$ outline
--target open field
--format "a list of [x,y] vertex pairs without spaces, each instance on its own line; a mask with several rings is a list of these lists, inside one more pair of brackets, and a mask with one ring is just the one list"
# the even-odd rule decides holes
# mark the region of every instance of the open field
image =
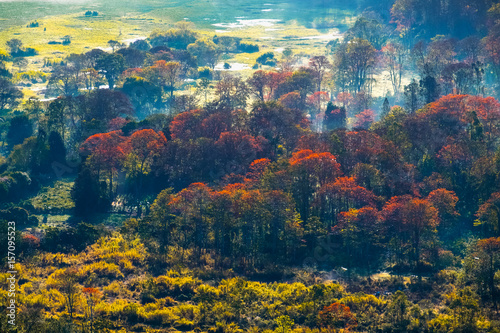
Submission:
[[[180,20],[188,20],[194,23],[197,32],[210,38],[216,35],[240,37],[244,41],[256,43],[260,46],[261,52],[252,54],[244,53],[227,55],[223,62],[228,62],[238,72],[244,76],[249,75],[257,57],[264,52],[272,51],[279,55],[285,48],[291,48],[296,55],[301,55],[306,59],[313,55],[322,54],[327,50],[323,47],[331,40],[341,37],[342,27],[352,23],[353,18],[346,10],[332,9],[328,19],[336,23],[328,29],[318,29],[308,26],[297,12],[297,6],[285,11],[286,3],[264,4],[249,3],[234,11],[228,3],[208,1],[182,3],[174,2],[163,3],[161,9],[150,6],[139,6],[133,1],[129,12],[122,12],[108,5],[97,17],[86,17],[84,13],[86,8],[101,10],[98,5],[87,6],[78,2],[71,6],[57,9],[61,14],[37,19],[39,26],[33,28],[25,26],[29,21],[0,30],[0,48],[8,49],[4,43],[13,38],[20,39],[26,47],[33,47],[39,52],[37,56],[27,58],[28,62],[26,68],[13,68],[14,72],[29,70],[49,72],[50,68],[44,68],[44,60],[59,61],[73,53],[84,53],[96,48],[111,50],[107,42],[112,39],[128,44],[138,39],[146,38],[153,30],[167,30]],[[41,83],[22,88],[26,97],[44,97],[38,93],[46,86]],[[49,42],[61,42],[65,36],[71,36],[71,45],[56,44],[49,44]],[[77,13],[64,13],[64,11],[77,11]],[[194,14],[186,17],[187,12]],[[7,5],[2,2],[0,7]],[[314,11],[307,14],[314,15]]]

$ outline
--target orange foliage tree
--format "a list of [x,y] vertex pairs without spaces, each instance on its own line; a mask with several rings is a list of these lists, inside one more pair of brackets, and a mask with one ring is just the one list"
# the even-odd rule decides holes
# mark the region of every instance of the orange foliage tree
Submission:
[[315,202],[315,206],[318,212],[318,215],[327,227],[331,227],[335,224],[339,213],[348,211],[351,209],[358,209],[365,206],[376,207],[377,198],[372,192],[358,185],[353,177],[340,177],[333,181],[325,184],[320,188]]
[[351,311],[349,307],[343,304],[337,302],[325,307],[319,313],[319,318],[320,326],[327,329],[330,332],[335,332],[339,329],[343,329],[347,331],[357,326],[357,320],[355,316]]
[[340,165],[333,154],[326,152],[320,153],[316,153],[311,150],[301,150],[294,153],[289,161],[294,181],[294,195],[302,220],[307,221],[309,217],[310,205],[313,199],[314,193],[323,185],[334,180],[341,175]]

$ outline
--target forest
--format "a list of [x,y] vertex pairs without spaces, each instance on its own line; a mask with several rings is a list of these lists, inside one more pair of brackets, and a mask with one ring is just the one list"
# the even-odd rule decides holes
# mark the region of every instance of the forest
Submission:
[[[326,15],[304,25],[335,37],[308,44],[299,38],[285,37],[279,50],[251,36],[199,29],[188,19],[153,29],[147,37],[127,42],[113,37],[104,45],[57,58],[14,35],[0,42],[0,169],[0,233],[2,248],[0,280],[0,332],[65,333],[191,332],[232,333],[414,332],[447,333],[500,332],[500,3],[493,0],[359,0],[352,20],[339,24]],[[59,41],[48,37],[44,47],[62,50],[79,41],[63,32]],[[106,20],[107,13],[90,6],[80,11],[81,20]],[[23,23],[22,29],[51,29],[44,17]],[[317,9],[328,5],[312,2]]]

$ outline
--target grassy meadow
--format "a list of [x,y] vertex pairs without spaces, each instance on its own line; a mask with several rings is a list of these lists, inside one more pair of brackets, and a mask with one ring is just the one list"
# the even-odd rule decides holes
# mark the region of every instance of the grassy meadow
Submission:
[[[243,64],[250,68],[261,53],[271,51],[279,54],[285,48],[292,48],[295,54],[302,54],[306,57],[315,54],[323,54],[328,41],[339,37],[342,28],[352,23],[355,18],[350,10],[320,7],[313,10],[303,10],[296,6],[290,6],[286,3],[273,3],[265,4],[255,1],[247,1],[236,7],[228,1],[202,0],[204,1],[170,1],[161,3],[152,1],[141,3],[135,1],[127,2],[127,8],[120,7],[119,3],[113,1],[105,4],[91,2],[49,3],[46,8],[48,16],[44,15],[45,11],[37,11],[40,17],[25,9],[25,4],[16,7],[13,3],[0,3],[0,48],[7,49],[5,43],[12,38],[20,39],[26,47],[33,47],[39,52],[37,56],[27,58],[28,67],[17,71],[34,70],[49,71],[43,67],[44,59],[59,61],[73,53],[83,53],[95,48],[111,49],[107,42],[112,39],[128,44],[137,39],[145,38],[154,30],[167,30],[177,22],[184,20],[193,22],[197,32],[208,37],[218,36],[233,36],[259,44],[262,52],[251,54],[244,53],[231,55],[225,62]],[[329,17],[330,23],[327,29],[317,29],[311,26],[317,16],[320,21],[325,14]],[[49,42],[61,42],[66,35],[71,37],[71,45],[49,44]],[[99,11],[98,17],[85,17],[85,10]],[[37,96],[36,89],[24,89],[27,97]],[[40,26],[31,28],[26,26],[35,19]],[[34,8],[39,8],[39,3],[33,2]]]

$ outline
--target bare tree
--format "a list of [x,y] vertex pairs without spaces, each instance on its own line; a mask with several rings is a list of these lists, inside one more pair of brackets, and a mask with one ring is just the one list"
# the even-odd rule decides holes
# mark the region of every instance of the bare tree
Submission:
[[58,285],[60,292],[64,295],[66,306],[66,308],[70,318],[70,321],[72,324],[75,307],[76,300],[78,295],[80,291],[77,281],[78,276],[77,275],[77,270],[69,268],[60,276]]
[[321,91],[321,86],[324,76],[326,72],[331,66],[330,62],[328,60],[325,56],[313,56],[309,61],[309,65],[310,67],[314,72],[318,82],[318,91]]

